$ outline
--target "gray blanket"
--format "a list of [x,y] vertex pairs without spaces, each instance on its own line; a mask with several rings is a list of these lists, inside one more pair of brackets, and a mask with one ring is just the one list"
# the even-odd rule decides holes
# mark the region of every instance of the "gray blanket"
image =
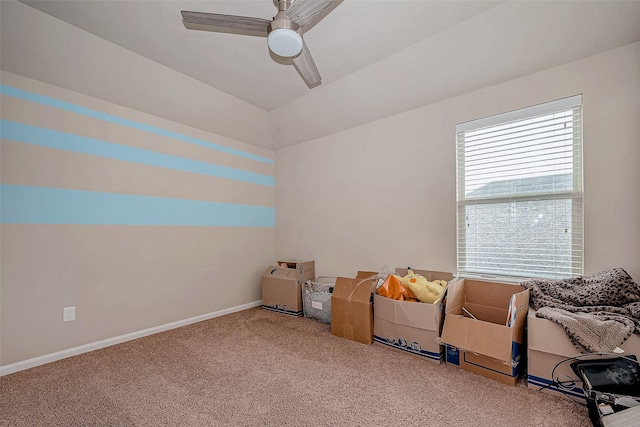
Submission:
[[554,321],[564,328],[575,347],[583,353],[596,352],[610,352],[621,345],[633,333],[640,334],[640,287],[621,267],[591,275],[559,280],[537,279],[521,282],[521,286],[530,290],[530,305],[537,310],[536,316]]

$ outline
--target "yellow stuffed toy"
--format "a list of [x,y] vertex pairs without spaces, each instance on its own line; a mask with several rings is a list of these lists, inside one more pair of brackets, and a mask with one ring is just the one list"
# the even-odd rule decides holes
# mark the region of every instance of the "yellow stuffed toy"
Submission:
[[415,297],[422,302],[436,304],[440,302],[444,293],[447,283],[445,280],[436,280],[432,282],[428,281],[424,276],[415,273],[410,269],[409,269],[406,276],[402,277],[396,276],[405,287],[410,290]]

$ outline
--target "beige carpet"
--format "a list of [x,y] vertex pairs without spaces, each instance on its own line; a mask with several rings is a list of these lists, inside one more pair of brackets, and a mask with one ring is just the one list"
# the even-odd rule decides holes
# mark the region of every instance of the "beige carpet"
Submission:
[[311,319],[295,318],[254,308],[45,365],[0,378],[0,426],[384,426],[590,426],[586,408],[568,400],[527,389],[522,381],[514,388],[447,365],[441,365],[376,344],[367,346],[331,335],[329,326]]

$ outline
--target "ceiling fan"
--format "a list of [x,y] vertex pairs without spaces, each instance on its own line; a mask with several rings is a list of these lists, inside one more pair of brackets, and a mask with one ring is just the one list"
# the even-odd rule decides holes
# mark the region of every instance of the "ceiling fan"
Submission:
[[288,0],[277,0],[278,12],[272,20],[252,17],[188,11],[181,11],[184,23],[206,26],[214,32],[217,28],[223,30],[245,31],[262,36],[268,36],[268,45],[270,50],[278,56],[291,58],[296,69],[310,88],[321,83],[321,76],[306,44],[302,37],[306,27],[336,1],[340,2],[342,0],[296,0],[292,2]]

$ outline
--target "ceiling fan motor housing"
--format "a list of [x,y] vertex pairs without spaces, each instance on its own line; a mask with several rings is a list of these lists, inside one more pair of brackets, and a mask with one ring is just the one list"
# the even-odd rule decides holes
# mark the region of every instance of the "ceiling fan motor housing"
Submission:
[[268,36],[268,44],[270,49],[277,55],[285,57],[291,57],[299,54],[303,46],[302,38],[298,31],[300,27],[286,15],[286,10],[291,3],[288,1],[281,0],[278,4],[279,10],[267,30]]

